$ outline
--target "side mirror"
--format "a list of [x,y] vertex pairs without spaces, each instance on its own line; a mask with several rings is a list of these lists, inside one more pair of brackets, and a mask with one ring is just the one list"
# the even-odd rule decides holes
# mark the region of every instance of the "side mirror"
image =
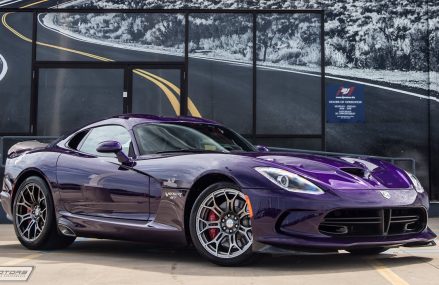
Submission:
[[120,143],[116,141],[104,141],[99,144],[96,150],[97,152],[102,153],[116,153],[122,151],[122,147]]
[[105,141],[100,143],[96,149],[97,152],[102,153],[115,153],[118,160],[121,164],[127,165],[131,165],[132,162],[130,158],[122,151],[122,147],[120,143],[116,141]]
[[256,148],[258,152],[269,152],[270,150],[265,146],[261,145],[257,145]]

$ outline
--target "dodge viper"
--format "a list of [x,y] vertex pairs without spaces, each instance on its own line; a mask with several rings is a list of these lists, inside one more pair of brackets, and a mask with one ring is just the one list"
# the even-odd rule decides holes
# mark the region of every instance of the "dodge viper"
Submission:
[[259,253],[332,252],[343,250],[357,254],[378,254],[392,247],[431,246],[436,236],[427,226],[428,200],[427,194],[415,176],[389,163],[373,158],[340,156],[332,157],[306,153],[273,152],[263,147],[257,147],[235,132],[213,121],[190,117],[171,118],[132,114],[117,116],[88,125],[49,144],[31,141],[17,143],[8,150],[0,202],[8,217],[13,223],[18,240],[29,249],[57,249],[66,247],[73,243],[76,237],[87,237],[165,243],[175,246],[193,245],[200,254],[214,263],[231,266],[246,263]]

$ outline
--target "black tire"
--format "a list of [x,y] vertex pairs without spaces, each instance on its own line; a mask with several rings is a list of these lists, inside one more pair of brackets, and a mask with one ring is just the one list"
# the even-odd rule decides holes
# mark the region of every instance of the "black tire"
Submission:
[[[190,232],[193,244],[200,255],[212,262],[218,265],[225,266],[239,266],[248,264],[255,260],[255,255],[252,251],[252,246],[250,245],[247,250],[244,251],[238,256],[226,258],[216,256],[209,252],[202,244],[197,234],[197,228],[196,223],[198,211],[200,208],[204,200],[211,194],[218,190],[225,189],[233,189],[241,193],[240,189],[235,184],[223,182],[219,182],[221,183],[216,183],[208,187],[204,190],[196,200],[191,210],[189,225],[190,227]],[[221,218],[219,216],[218,222]],[[251,244],[253,239],[251,237]]]
[[[15,196],[13,206],[13,222],[16,235],[21,244],[25,247],[32,250],[46,250],[61,249],[67,247],[73,243],[75,239],[75,237],[64,236],[58,231],[52,195],[48,186],[44,180],[37,176],[33,176],[26,179],[19,187]],[[22,192],[26,190],[26,186],[35,185],[40,188],[45,197],[45,203],[46,209],[45,222],[40,232],[35,239],[31,240],[27,239],[20,231],[17,224],[17,213],[18,209],[17,204]]]
[[376,247],[378,248],[364,248],[354,249],[346,250],[350,253],[356,255],[377,255],[384,252],[388,250],[388,248],[380,247]]

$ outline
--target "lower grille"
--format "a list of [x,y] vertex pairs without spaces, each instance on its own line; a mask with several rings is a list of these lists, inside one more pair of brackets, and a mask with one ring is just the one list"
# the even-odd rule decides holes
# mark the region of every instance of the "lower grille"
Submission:
[[383,236],[396,235],[421,232],[425,227],[427,222],[427,215],[425,209],[421,208],[386,208],[384,209],[341,209],[335,210],[326,215],[323,221],[319,226],[319,231],[325,235],[338,236]]

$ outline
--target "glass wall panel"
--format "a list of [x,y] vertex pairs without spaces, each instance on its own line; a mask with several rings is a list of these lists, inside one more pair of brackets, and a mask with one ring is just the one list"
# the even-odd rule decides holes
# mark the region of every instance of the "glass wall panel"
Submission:
[[32,47],[30,42],[32,27],[32,14],[28,13],[6,13],[2,15],[3,24],[0,30],[0,129],[0,133],[28,133],[30,129],[30,111],[32,59]]
[[257,134],[322,134],[321,124],[322,120],[321,105],[322,101],[320,68],[321,64],[320,21],[320,15],[316,14],[259,14],[257,18],[257,121]]
[[124,81],[123,70],[81,69],[40,69],[39,73],[37,134],[47,136],[56,136],[68,133],[89,123],[115,115],[123,113],[123,87]]
[[175,116],[180,114],[180,101],[181,85],[180,83],[181,73],[180,69],[135,69],[133,72],[133,84],[132,107],[133,113],[141,113],[165,116]]
[[184,61],[184,16],[179,14],[165,14],[101,13],[53,13],[42,13],[38,15],[37,39],[40,43],[37,49],[37,60],[65,61]]
[[232,128],[241,133],[251,133],[252,127],[252,107],[253,103],[252,96],[253,89],[252,84],[252,15],[232,14],[192,14],[189,19],[189,107],[190,114],[204,117],[218,121]]

